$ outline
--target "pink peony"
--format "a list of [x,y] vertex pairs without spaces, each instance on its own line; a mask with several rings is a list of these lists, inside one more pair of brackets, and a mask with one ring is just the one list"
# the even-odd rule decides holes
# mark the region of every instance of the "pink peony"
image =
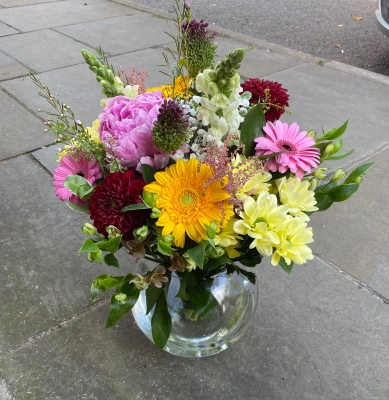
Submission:
[[89,161],[82,157],[76,159],[71,155],[69,154],[62,157],[57,168],[55,169],[53,179],[54,179],[55,195],[62,201],[68,200],[73,203],[84,205],[88,204],[87,200],[83,200],[71,193],[71,191],[63,186],[66,179],[69,175],[80,175],[92,184],[98,179],[103,176],[98,163],[93,161]]
[[266,133],[266,137],[259,137],[253,140],[257,143],[256,148],[256,155],[266,155],[277,152],[284,151],[287,152],[267,160],[264,166],[266,170],[274,172],[278,171],[284,173],[289,170],[293,173],[295,173],[298,178],[303,179],[305,171],[311,173],[312,167],[317,168],[320,158],[320,149],[314,148],[315,142],[312,137],[307,137],[307,131],[299,132],[299,126],[295,123],[289,125],[280,121],[276,121],[275,125],[269,121],[263,129]]
[[107,100],[103,113],[99,115],[100,123],[99,131],[100,137],[108,152],[112,153],[113,148],[115,157],[123,159],[122,165],[129,168],[135,169],[142,158],[148,156],[152,158],[161,153],[152,140],[153,136],[152,129],[154,122],[157,118],[159,108],[163,103],[164,99],[160,91],[148,92],[139,95],[133,99],[122,96],[118,96]]

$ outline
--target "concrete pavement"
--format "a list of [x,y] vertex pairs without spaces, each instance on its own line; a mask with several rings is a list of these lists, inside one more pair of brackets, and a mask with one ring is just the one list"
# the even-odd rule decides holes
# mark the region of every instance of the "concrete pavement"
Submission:
[[[164,32],[169,29],[162,13],[127,1],[92,0],[0,0],[0,254],[0,400],[88,399],[109,400],[189,399],[304,400],[388,400],[389,334],[389,226],[386,222],[389,212],[389,141],[387,117],[389,106],[389,78],[330,61],[321,66],[315,58],[233,32],[216,28],[222,35],[217,39],[220,57],[237,46],[255,45],[255,49],[247,54],[240,71],[242,77],[265,77],[279,82],[289,90],[292,115],[281,118],[287,122],[297,122],[303,130],[337,127],[350,118],[344,149],[359,146],[351,157],[328,166],[333,170],[340,166],[349,171],[358,163],[372,160],[376,163],[353,198],[311,218],[315,241],[312,245],[316,258],[305,266],[296,266],[291,276],[265,262],[257,267],[260,291],[259,307],[248,331],[234,346],[218,355],[202,359],[177,358],[156,348],[139,330],[130,314],[112,329],[104,329],[110,298],[105,295],[96,305],[91,303],[89,289],[93,278],[102,273],[116,273],[108,268],[88,263],[85,256],[76,254],[84,238],[80,229],[86,217],[72,211],[55,197],[51,174],[55,165],[53,134],[44,132],[43,117],[36,109],[50,109],[26,74],[31,70],[58,98],[72,107],[80,120],[89,125],[100,112],[100,87],[84,62],[80,51],[102,45],[115,67],[149,69],[148,87],[166,83],[166,77],[158,72],[163,61],[162,50],[173,42]],[[126,254],[121,254],[124,273],[143,267],[134,264]]]

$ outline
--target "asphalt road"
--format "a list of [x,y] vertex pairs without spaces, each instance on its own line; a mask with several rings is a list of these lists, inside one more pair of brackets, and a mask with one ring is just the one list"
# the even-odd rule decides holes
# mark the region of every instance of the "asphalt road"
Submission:
[[[190,0],[194,18],[203,19],[212,24],[304,52],[325,60],[334,60],[389,76],[389,39],[379,31],[376,21],[375,12],[376,0],[200,0]],[[172,5],[175,0],[133,0],[134,2],[167,11],[173,11]]]

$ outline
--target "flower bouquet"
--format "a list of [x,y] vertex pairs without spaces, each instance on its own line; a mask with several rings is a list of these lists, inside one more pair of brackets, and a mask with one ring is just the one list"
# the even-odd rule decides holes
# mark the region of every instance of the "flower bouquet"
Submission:
[[[73,210],[88,213],[91,221],[84,224],[81,231],[88,236],[79,252],[88,254],[88,260],[120,269],[116,252],[123,247],[135,260],[148,259],[150,268],[144,274],[100,275],[92,282],[91,293],[94,302],[99,293],[114,289],[106,327],[112,327],[135,306],[135,318],[147,318],[144,330],[157,346],[177,354],[168,343],[178,339],[173,334],[176,321],[201,324],[232,307],[234,313],[224,331],[235,329],[241,333],[247,324],[243,312],[253,313],[255,302],[245,290],[257,281],[253,269],[265,257],[270,257],[272,265],[279,266],[290,274],[294,264],[303,264],[314,257],[308,245],[313,241],[313,229],[307,226],[312,213],[326,210],[335,202],[344,201],[357,191],[363,175],[373,163],[360,165],[348,174],[340,169],[327,178],[322,162],[346,158],[353,150],[341,154],[342,137],[347,127],[347,120],[341,127],[324,132],[319,138],[314,131],[301,131],[296,122],[290,125],[279,120],[288,105],[289,94],[279,83],[254,78],[242,83],[238,71],[247,49],[234,49],[221,61],[214,63],[216,51],[215,33],[208,30],[208,23],[192,19],[189,4],[176,0],[176,52],[170,51],[174,63],[164,54],[172,83],[158,88],[146,88],[147,71],[115,70],[99,46],[97,56],[83,49],[82,53],[90,69],[94,72],[106,98],[101,100],[102,112],[89,128],[77,120],[71,108],[53,97],[48,88],[32,75],[43,95],[55,109],[44,122],[65,146],[57,151],[59,164],[54,173],[55,194]],[[232,276],[237,277],[247,302],[222,303],[220,285]],[[206,355],[217,353],[235,340],[230,337],[220,344],[217,338],[211,337]],[[211,334],[196,333],[196,350],[201,337]],[[231,297],[236,296],[235,283],[230,285]],[[211,289],[217,280],[217,290]],[[186,328],[193,333],[197,328]]]

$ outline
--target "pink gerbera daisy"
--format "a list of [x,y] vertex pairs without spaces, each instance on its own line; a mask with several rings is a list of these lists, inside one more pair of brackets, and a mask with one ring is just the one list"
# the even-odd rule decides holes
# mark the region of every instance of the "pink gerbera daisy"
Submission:
[[312,167],[317,168],[320,158],[320,149],[314,148],[315,142],[313,138],[308,136],[306,131],[299,132],[299,126],[295,123],[289,125],[280,121],[276,121],[275,125],[269,121],[263,129],[266,133],[266,137],[260,137],[253,140],[256,142],[256,155],[266,155],[277,152],[284,151],[286,153],[271,158],[267,160],[264,166],[266,170],[275,172],[277,171],[284,173],[289,170],[302,180],[305,171],[311,173]]
[[103,176],[98,163],[94,161],[89,161],[85,158],[81,157],[75,158],[70,154],[69,154],[62,157],[57,168],[55,169],[53,178],[54,178],[55,195],[62,201],[68,200],[73,203],[86,205],[87,201],[76,196],[68,189],[63,186],[66,179],[69,175],[80,175],[92,184],[98,179]]

